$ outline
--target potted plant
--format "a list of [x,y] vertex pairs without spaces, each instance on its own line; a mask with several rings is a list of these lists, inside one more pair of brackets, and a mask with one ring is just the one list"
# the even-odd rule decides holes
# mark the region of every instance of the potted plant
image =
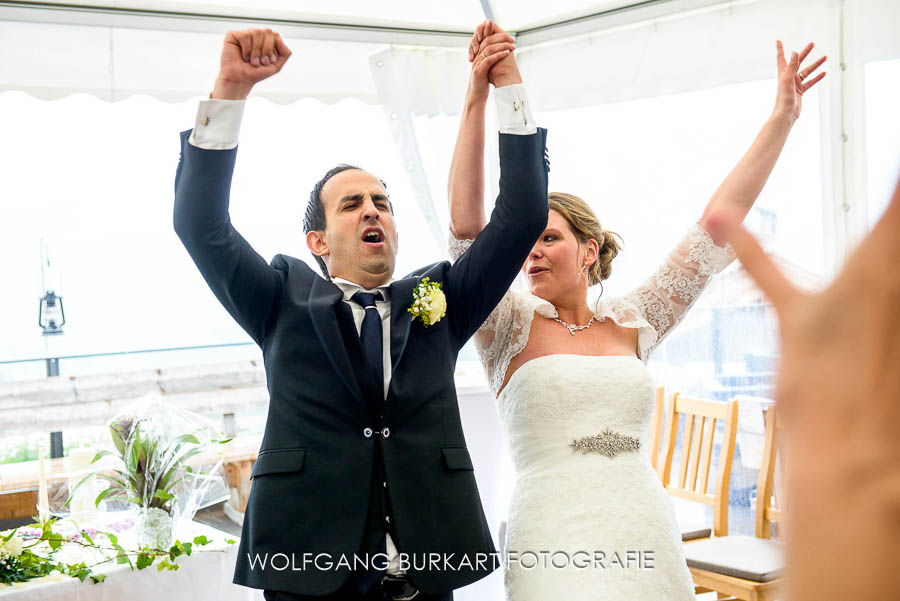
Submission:
[[214,423],[206,418],[167,403],[155,392],[143,396],[127,406],[107,423],[113,445],[111,450],[103,450],[95,454],[91,461],[92,465],[107,455],[118,458],[114,466],[108,468],[105,462],[83,477],[71,491],[65,505],[69,505],[77,490],[94,476],[109,482],[109,486],[96,495],[94,505],[99,507],[101,502],[112,501],[132,505],[135,509],[135,534],[139,548],[167,549],[174,537],[175,524],[180,519],[190,520],[198,509],[225,500],[228,495],[224,481],[217,473],[223,464],[223,458],[210,452],[213,445],[229,443],[230,438],[219,439],[220,431]]
[[139,547],[148,546],[152,549],[167,549],[173,540],[176,504],[176,486],[194,471],[186,461],[204,450],[199,439],[194,434],[184,434],[170,441],[133,416],[122,416],[111,423],[109,427],[115,451],[99,451],[93,459],[92,463],[107,455],[118,455],[123,467],[103,471],[99,475],[110,482],[110,487],[100,492],[95,499],[95,506],[104,500],[115,500],[128,502],[136,506],[136,539]]

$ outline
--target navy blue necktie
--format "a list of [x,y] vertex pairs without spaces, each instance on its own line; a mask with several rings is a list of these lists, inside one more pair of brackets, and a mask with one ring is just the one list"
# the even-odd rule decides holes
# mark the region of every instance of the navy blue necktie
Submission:
[[360,338],[366,362],[374,376],[379,390],[383,390],[384,383],[383,356],[383,339],[382,320],[374,301],[383,299],[382,293],[376,291],[375,293],[358,292],[353,295],[350,300],[365,308],[365,314],[360,331]]
[[[374,377],[379,391],[383,391],[384,382],[383,369],[383,333],[381,317],[375,305],[375,300],[383,300],[382,294],[377,291],[373,293],[358,292],[353,295],[350,300],[365,308],[365,314],[360,331],[360,338],[365,360]],[[366,594],[379,581],[386,571],[376,567],[384,564],[384,555],[380,555],[376,557],[370,557],[369,569],[364,572],[357,572],[354,576],[354,584],[361,593]],[[386,541],[382,538],[377,553],[386,554]]]

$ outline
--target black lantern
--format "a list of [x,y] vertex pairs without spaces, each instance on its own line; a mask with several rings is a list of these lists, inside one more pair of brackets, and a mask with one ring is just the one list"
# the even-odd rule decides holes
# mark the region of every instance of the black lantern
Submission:
[[49,290],[40,300],[39,319],[39,324],[43,330],[43,335],[55,335],[63,333],[62,327],[65,323],[65,319],[62,300],[62,296],[57,296],[53,290]]

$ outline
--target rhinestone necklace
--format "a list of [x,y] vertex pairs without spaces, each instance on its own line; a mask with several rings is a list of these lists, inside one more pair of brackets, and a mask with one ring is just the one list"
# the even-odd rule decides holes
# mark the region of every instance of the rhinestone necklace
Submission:
[[555,321],[561,324],[566,327],[571,335],[574,336],[576,331],[582,330],[586,329],[590,327],[594,321],[594,317],[592,316],[587,324],[580,326],[568,323],[557,318],[554,318]]

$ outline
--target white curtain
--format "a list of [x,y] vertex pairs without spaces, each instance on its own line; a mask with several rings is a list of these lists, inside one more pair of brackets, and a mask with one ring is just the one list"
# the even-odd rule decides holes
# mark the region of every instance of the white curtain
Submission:
[[[829,238],[835,241],[829,261],[837,266],[868,225],[865,177],[864,63],[900,56],[900,39],[893,24],[900,22],[900,2],[886,0],[739,0],[654,18],[641,8],[628,11],[628,20],[601,17],[584,27],[577,37],[547,42],[547,31],[541,32],[540,43],[530,44],[528,32],[520,37],[518,56],[534,108],[545,111],[631,100],[767,78],[773,73],[774,39],[782,39],[789,51],[813,40],[830,54],[829,73],[822,91],[823,163],[826,167],[824,212]],[[73,12],[73,24],[0,20],[0,91],[19,90],[44,99],[56,99],[81,91],[112,102],[143,93],[172,103],[207,94],[215,79],[223,31],[241,24],[206,20],[185,24],[183,32],[169,23],[157,30],[146,17],[118,16],[116,26],[79,25],[80,13]],[[286,39],[295,54],[280,76],[261,83],[253,94],[280,104],[311,97],[330,104],[349,97],[382,106],[399,154],[428,225],[440,249],[445,247],[446,227],[438,181],[429,182],[423,167],[413,120],[423,115],[457,115],[462,102],[468,69],[461,37],[458,49],[417,47],[294,37]],[[496,173],[489,160],[488,198],[494,198]],[[675,0],[690,9],[689,0]]]
[[466,86],[468,67],[464,50],[424,49],[391,47],[372,56],[369,61],[373,79],[400,159],[406,170],[407,177],[433,237],[440,249],[445,249],[447,225],[436,205],[432,191],[433,182],[429,183],[419,147],[413,120],[420,115],[454,114],[459,111]]
[[[225,28],[215,33],[9,21],[0,21],[0,56],[4,60],[0,73],[0,91],[19,90],[46,100],[58,99],[74,93],[88,93],[108,101],[118,101],[137,94],[145,94],[169,102],[179,102],[195,97],[208,95],[217,74]],[[284,105],[306,98],[314,98],[326,103],[333,103],[346,98],[356,98],[368,103],[377,103],[377,96],[368,67],[368,57],[384,49],[386,45],[287,38],[286,42],[294,54],[278,76],[262,82],[253,90],[255,95]]]
[[534,105],[548,110],[614,102],[673,93],[771,77],[774,64],[775,39],[782,39],[787,50],[799,48],[811,39],[824,46],[831,42],[832,26],[829,17],[835,3],[812,0],[762,0],[757,2],[729,2],[709,9],[598,31],[569,40],[529,47],[519,52],[522,69],[529,79],[529,89]]

